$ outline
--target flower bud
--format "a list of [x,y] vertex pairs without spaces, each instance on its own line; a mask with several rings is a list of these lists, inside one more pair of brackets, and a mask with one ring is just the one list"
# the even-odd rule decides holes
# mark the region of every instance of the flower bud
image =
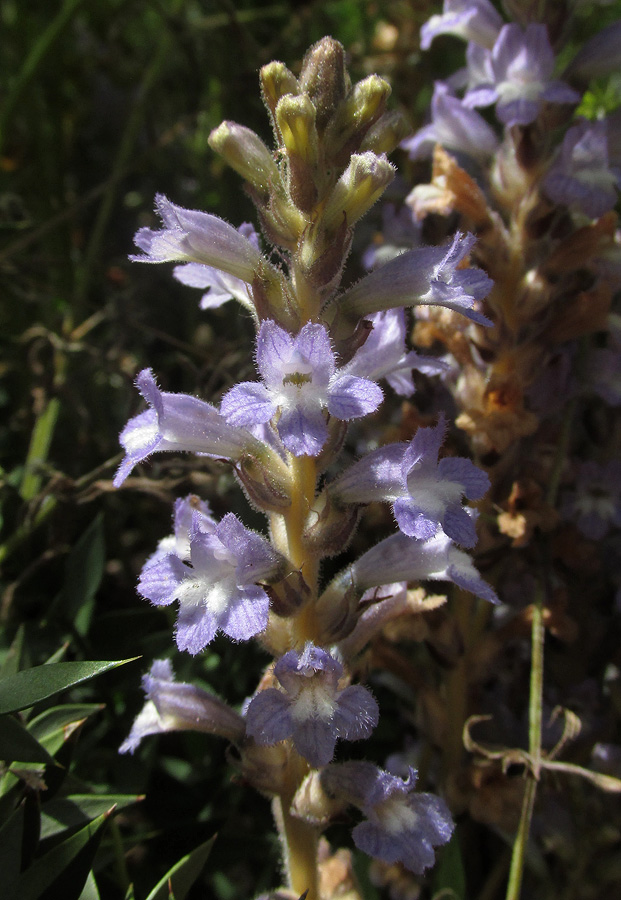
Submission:
[[398,147],[402,141],[410,135],[412,131],[411,125],[400,111],[391,111],[383,114],[367,132],[360,145],[360,152],[371,151],[378,155],[390,153]]
[[277,104],[282,97],[288,94],[298,95],[299,91],[298,82],[293,73],[281,62],[274,61],[260,68],[260,78],[264,102],[273,117],[274,116]]
[[304,212],[310,212],[317,200],[317,191],[314,179],[316,165],[318,157],[318,139],[315,125],[316,113],[315,107],[307,95],[295,96],[288,95],[280,99],[276,109],[276,121],[288,158],[288,175],[287,186],[290,198],[298,209]]
[[271,602],[271,611],[281,618],[293,616],[310,597],[310,589],[299,570],[295,570],[282,579],[264,586]]
[[299,157],[308,163],[314,163],[317,158],[317,135],[315,125],[316,109],[307,95],[297,96],[288,95],[280,99],[276,108],[276,121],[281,133],[282,140],[289,157]]
[[324,222],[328,231],[335,230],[342,222],[344,217],[350,227],[366,213],[382,194],[395,175],[395,169],[386,158],[367,151],[366,153],[353,155],[349,165],[337,183],[327,203]]
[[359,149],[360,143],[364,135],[373,124],[384,112],[387,99],[391,92],[390,85],[383,79],[376,75],[372,75],[355,85],[335,115],[330,125],[328,138],[333,154],[339,159],[344,156],[343,165],[351,153]]
[[309,823],[324,828],[338,815],[343,813],[347,805],[342,799],[336,799],[328,795],[323,787],[321,779],[321,772],[313,771],[307,775],[294,795],[291,807],[291,814]]
[[236,123],[225,120],[220,126],[211,132],[208,141],[212,149],[221,155],[232,168],[254,187],[264,195],[268,194],[271,186],[278,183],[280,177],[278,168],[268,148],[252,130]]
[[[351,539],[358,523],[359,513],[358,506],[339,504],[333,501],[329,494],[324,491],[310,514],[303,533],[303,539],[310,552],[317,557],[325,557],[337,555],[345,549]],[[321,509],[316,508],[321,502]]]
[[345,67],[343,46],[331,37],[325,37],[309,49],[305,57],[300,79],[300,89],[309,95],[317,110],[317,129],[323,131],[335,110],[345,97],[348,87],[348,77]]
[[284,466],[278,466],[279,471],[275,471],[276,454],[270,453],[268,459],[259,458],[257,454],[247,454],[241,458],[236,468],[236,473],[249,500],[261,510],[281,513],[291,505],[291,485]]

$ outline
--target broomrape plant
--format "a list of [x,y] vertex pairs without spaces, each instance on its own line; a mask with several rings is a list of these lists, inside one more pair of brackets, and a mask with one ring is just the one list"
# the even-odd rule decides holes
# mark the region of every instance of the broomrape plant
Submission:
[[[365,679],[367,650],[389,622],[412,621],[444,601],[413,588],[430,581],[455,584],[455,608],[484,610],[499,599],[468,551],[477,546],[477,501],[495,527],[492,551],[518,526],[496,516],[519,469],[501,456],[520,437],[535,434],[553,405],[542,385],[554,343],[573,340],[590,329],[563,280],[570,254],[588,253],[598,320],[603,330],[612,290],[619,282],[618,247],[610,214],[619,184],[618,169],[607,167],[606,122],[571,121],[584,78],[598,53],[587,45],[562,78],[552,78],[555,58],[546,21],[505,22],[490,2],[446,2],[443,14],[433,16],[421,31],[424,49],[443,31],[468,39],[467,67],[452,83],[435,85],[431,122],[411,138],[403,118],[387,109],[390,86],[375,74],[352,86],[340,43],[326,36],[308,51],[298,78],[279,61],[261,69],[261,89],[274,131],[274,150],[243,125],[225,121],[210,136],[210,144],[241,176],[257,210],[263,238],[247,222],[238,229],[211,214],[181,208],[161,194],[155,198],[160,227],[137,232],[138,262],[177,263],[173,275],[183,284],[203,290],[202,308],[238,301],[254,322],[256,379],[232,386],[216,405],[187,395],[161,391],[150,368],[135,381],[149,408],[130,420],[119,438],[126,454],[113,482],[119,488],[135,466],[158,451],[184,451],[229,462],[250,504],[265,515],[265,534],[251,530],[233,512],[216,521],[206,501],[191,494],[175,503],[173,536],[163,539],[142,570],[137,590],[154,605],[178,604],[175,638],[179,650],[199,655],[220,631],[234,642],[255,640],[272,659],[242,710],[175,678],[170,661],[157,659],[143,681],[147,700],[120,752],[133,752],[147,735],[174,730],[200,730],[234,743],[242,781],[271,798],[284,861],[287,897],[359,897],[350,856],[328,848],[322,835],[336,819],[353,823],[353,844],[376,860],[419,874],[434,863],[435,848],[447,844],[455,827],[449,806],[464,807],[444,773],[424,775],[437,792],[418,791],[416,769],[391,760],[380,766],[360,750],[348,761],[348,744],[369,738],[383,714]],[[356,223],[382,195],[396,174],[386,155],[401,143],[414,159],[434,153],[433,181],[415,188],[402,212],[386,215],[381,251],[364,254],[373,269],[350,288],[340,286]],[[436,391],[463,431],[468,456],[446,455],[447,413],[440,409],[389,439],[383,411],[397,408],[389,396],[411,397],[415,373],[440,380]],[[618,487],[599,502],[612,468],[582,467],[576,489],[566,488],[562,508],[593,535],[619,523]],[[421,223],[431,212],[447,217],[446,234],[432,246],[391,246],[390,223],[399,219],[399,236],[419,243]],[[367,507],[392,511],[393,531],[378,538],[359,525]],[[466,699],[452,723],[459,736],[444,760],[459,765]],[[419,345],[443,345],[446,355],[425,357],[410,348],[406,335],[413,324]],[[338,884],[330,880],[336,853],[346,862]],[[543,129],[553,116],[559,139],[552,145]],[[495,106],[496,126],[475,110]],[[565,325],[558,318],[562,295]]]

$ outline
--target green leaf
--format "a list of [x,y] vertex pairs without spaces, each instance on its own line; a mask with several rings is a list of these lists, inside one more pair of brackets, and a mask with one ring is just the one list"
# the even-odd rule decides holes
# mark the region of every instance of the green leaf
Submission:
[[442,893],[457,900],[466,900],[466,879],[458,834],[456,830],[448,844],[440,851],[438,863],[434,871],[433,884],[433,894]]
[[171,868],[167,874],[161,879],[148,896],[147,900],[171,900],[170,882],[175,900],[184,900],[187,894],[203,869],[215,840],[215,836],[187,855]]
[[19,628],[3,660],[0,670],[0,677],[4,678],[14,674],[21,668],[24,645],[24,641],[25,629],[23,623]]
[[9,715],[1,715],[0,720],[0,758],[7,763],[17,762],[54,764],[54,759],[49,753],[23,726],[17,719]]
[[64,584],[59,594],[54,601],[47,615],[49,621],[59,618],[70,623],[77,633],[82,636],[86,635],[90,626],[96,593],[100,585],[104,570],[105,560],[105,546],[103,530],[103,518],[100,513],[87,529],[70,552],[66,564],[66,571]]
[[140,657],[134,657],[129,659],[114,661],[65,662],[39,666],[19,672],[0,681],[0,714],[28,708],[70,687],[74,686],[102,673],[133,661]]
[[24,818],[24,809],[21,805],[0,829],[0,868],[3,894],[8,900],[14,896],[20,870],[21,860],[21,852]]
[[66,731],[71,731],[73,727],[83,722],[92,715],[104,709],[104,704],[66,704],[66,705],[50,708],[34,718],[27,725],[28,730],[35,738],[43,743],[49,749],[47,741],[51,739],[55,739],[58,734],[64,735]]
[[113,807],[118,810],[126,807],[143,799],[142,795],[116,795],[74,794],[66,797],[56,797],[48,802],[43,802],[41,810],[41,839],[47,838],[60,833],[65,830],[80,826],[102,814]]
[[91,870],[88,875],[88,876],[81,894],[80,895],[79,900],[100,900],[100,896],[94,876]]
[[38,859],[21,875],[17,887],[16,897],[20,900],[78,900],[86,882],[96,852],[100,841],[103,827],[111,811],[110,810]]

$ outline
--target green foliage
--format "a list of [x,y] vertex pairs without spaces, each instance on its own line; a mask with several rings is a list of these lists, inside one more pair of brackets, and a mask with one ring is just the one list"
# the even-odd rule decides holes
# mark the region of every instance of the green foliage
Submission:
[[114,661],[52,663],[48,665],[35,667],[4,678],[0,683],[0,714],[26,709],[62,691],[79,684],[97,675],[133,661],[132,659]]
[[215,838],[212,838],[185,856],[168,871],[149,894],[147,900],[184,900],[192,886],[201,872],[210,854]]

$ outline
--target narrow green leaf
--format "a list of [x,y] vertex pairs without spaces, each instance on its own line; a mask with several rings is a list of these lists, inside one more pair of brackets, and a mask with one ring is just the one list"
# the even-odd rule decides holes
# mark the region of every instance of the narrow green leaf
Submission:
[[440,851],[438,863],[434,871],[433,884],[433,894],[442,893],[450,894],[455,900],[466,900],[466,880],[460,844],[457,831],[455,831],[449,843]]
[[32,433],[22,480],[19,491],[22,498],[26,501],[32,500],[40,491],[42,482],[42,467],[46,462],[60,410],[60,403],[57,397],[52,397],[36,420]]
[[16,673],[21,668],[24,645],[24,641],[25,629],[23,623],[18,629],[9,649],[4,657],[0,671],[0,678],[7,677]]
[[134,657],[126,660],[107,661],[63,662],[40,666],[19,672],[0,681],[0,714],[28,708],[70,687],[74,686],[102,673],[133,661],[140,657]]
[[34,718],[27,725],[28,731],[38,740],[43,741],[61,730],[81,722],[104,708],[103,704],[66,704],[66,705],[50,708]]
[[80,895],[79,900],[100,900],[100,896],[94,876],[92,871],[90,871],[81,894]]
[[0,867],[3,896],[6,900],[14,900],[16,888],[19,876],[21,861],[21,850],[23,831],[24,810],[21,805],[0,829]]
[[17,719],[9,715],[1,715],[0,720],[0,759],[7,763],[17,762],[54,764],[54,759],[49,753],[23,726]]
[[83,825],[97,817],[113,807],[119,810],[144,799],[139,795],[110,795],[74,794],[66,797],[56,797],[48,802],[43,802],[41,810],[41,839],[47,838],[72,828]]
[[148,896],[147,900],[172,900],[169,885],[171,885],[175,900],[184,900],[191,887],[199,876],[207,860],[215,840],[215,836],[187,855],[171,868],[167,874],[161,879]]
[[135,895],[134,891],[133,884],[130,884],[127,890],[124,900],[135,900]]
[[32,865],[21,874],[18,884],[17,893],[18,900],[78,900],[86,882],[101,836],[103,827],[108,816],[108,812],[89,824],[42,856],[35,860]]
[[59,618],[71,623],[77,633],[83,636],[88,632],[94,607],[95,595],[100,585],[104,570],[105,558],[105,546],[103,530],[103,517],[99,513],[70,552],[67,559],[64,585],[48,611],[47,616],[49,622]]

